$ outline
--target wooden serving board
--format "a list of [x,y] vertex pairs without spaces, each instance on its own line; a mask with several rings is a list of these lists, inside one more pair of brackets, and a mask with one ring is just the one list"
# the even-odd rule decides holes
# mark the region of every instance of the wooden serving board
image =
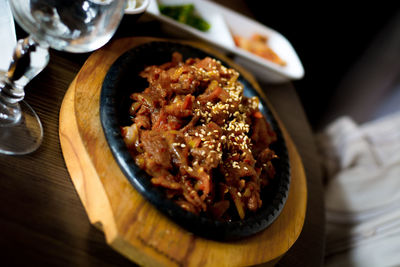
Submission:
[[[279,217],[265,230],[251,237],[232,242],[218,242],[199,237],[185,230],[167,218],[141,196],[126,179],[113,157],[102,130],[99,113],[100,93],[103,80],[110,66],[120,55],[135,46],[152,41],[163,41],[155,38],[136,37],[117,40],[92,54],[82,68],[70,86],[64,98],[60,113],[60,122],[59,135],[64,158],[72,180],[92,224],[104,231],[107,243],[117,251],[138,264],[148,266],[244,266],[260,264],[273,265],[287,252],[297,239],[302,229],[305,217],[307,188],[302,162],[292,140],[279,119],[278,114],[272,111],[280,126],[288,149],[291,167],[292,180],[287,201]],[[225,57],[206,46],[193,43],[183,42],[200,48],[229,62],[247,78],[265,99],[271,109],[271,105],[252,76]]]

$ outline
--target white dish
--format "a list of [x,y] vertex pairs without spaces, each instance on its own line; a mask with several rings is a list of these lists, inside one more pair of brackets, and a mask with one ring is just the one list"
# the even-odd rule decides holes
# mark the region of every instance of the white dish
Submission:
[[138,14],[145,13],[143,12],[147,9],[149,5],[152,0],[128,0],[127,2],[127,6],[125,10],[125,14]]
[[[212,2],[205,0],[148,0],[151,2],[145,12],[151,16],[172,27],[179,30],[210,43],[225,51],[234,55],[236,62],[243,66],[250,71],[260,80],[268,82],[282,82],[301,79],[304,75],[304,70],[301,62],[290,42],[282,35],[276,31],[236,12]],[[173,19],[161,14],[158,8],[158,4],[169,5],[173,5],[190,4],[195,4],[196,12],[212,26],[207,32],[203,32],[192,27],[178,22]],[[268,38],[268,45],[286,62],[286,66],[281,66],[251,53],[236,46],[233,40],[233,35],[238,35],[247,38],[256,33],[267,36]]]

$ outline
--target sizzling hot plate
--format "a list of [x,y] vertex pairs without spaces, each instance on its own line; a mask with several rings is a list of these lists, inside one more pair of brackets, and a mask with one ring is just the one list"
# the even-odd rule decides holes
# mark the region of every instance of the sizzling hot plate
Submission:
[[232,240],[252,235],[266,228],[275,220],[282,210],[287,199],[290,182],[290,168],[288,154],[282,134],[276,121],[264,101],[249,81],[241,75],[238,80],[244,85],[244,95],[248,97],[258,96],[260,100],[260,110],[276,132],[278,138],[272,147],[280,158],[273,162],[276,169],[276,176],[261,192],[262,206],[256,213],[248,214],[243,221],[238,218],[228,222],[217,221],[204,216],[193,214],[184,210],[172,201],[166,198],[162,190],[152,185],[150,181],[151,177],[137,166],[126,147],[120,132],[120,127],[132,124],[129,113],[129,108],[132,102],[129,96],[134,92],[142,92],[148,85],[147,81],[138,75],[147,66],[160,64],[171,61],[172,53],[176,51],[182,54],[184,60],[188,58],[202,58],[209,56],[220,60],[225,67],[232,67],[227,62],[198,48],[183,44],[171,42],[151,42],[136,47],[121,55],[110,68],[104,80],[101,93],[100,116],[102,125],[107,141],[116,160],[129,182],[149,201],[158,209],[179,225],[192,232],[203,237],[218,240]]

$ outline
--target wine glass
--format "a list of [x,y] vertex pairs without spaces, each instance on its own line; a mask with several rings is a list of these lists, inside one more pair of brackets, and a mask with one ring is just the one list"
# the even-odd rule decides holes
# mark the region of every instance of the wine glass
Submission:
[[15,19],[25,31],[30,34],[27,38],[19,40],[14,51],[14,55],[7,72],[0,80],[0,153],[15,155],[27,154],[34,151],[40,146],[43,135],[42,125],[35,111],[24,101],[24,88],[47,64],[49,60],[48,48],[53,48],[58,50],[77,53],[84,52],[89,52],[99,48],[109,41],[115,32],[123,16],[127,1],[123,0],[11,0],[10,5]]

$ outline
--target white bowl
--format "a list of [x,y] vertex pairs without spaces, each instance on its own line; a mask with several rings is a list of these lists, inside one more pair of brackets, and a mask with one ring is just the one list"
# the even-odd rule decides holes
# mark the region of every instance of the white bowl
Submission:
[[127,8],[125,10],[125,14],[139,14],[144,13],[144,12],[148,7],[151,1],[152,0],[128,0]]
[[[250,71],[260,80],[268,82],[282,82],[301,79],[304,75],[304,70],[301,62],[290,42],[280,33],[262,24],[229,9],[212,2],[205,0],[149,0],[150,3],[146,11],[146,13],[159,20],[167,25],[205,41],[225,51],[235,55],[235,61]],[[169,5],[173,5],[190,4],[195,4],[196,12],[203,18],[210,23],[211,27],[207,32],[203,32],[192,27],[178,22],[173,19],[161,14],[158,9],[158,4]],[[267,36],[269,45],[275,53],[285,61],[286,65],[282,66],[260,57],[236,46],[233,40],[233,35],[238,35],[247,38],[256,33]]]

